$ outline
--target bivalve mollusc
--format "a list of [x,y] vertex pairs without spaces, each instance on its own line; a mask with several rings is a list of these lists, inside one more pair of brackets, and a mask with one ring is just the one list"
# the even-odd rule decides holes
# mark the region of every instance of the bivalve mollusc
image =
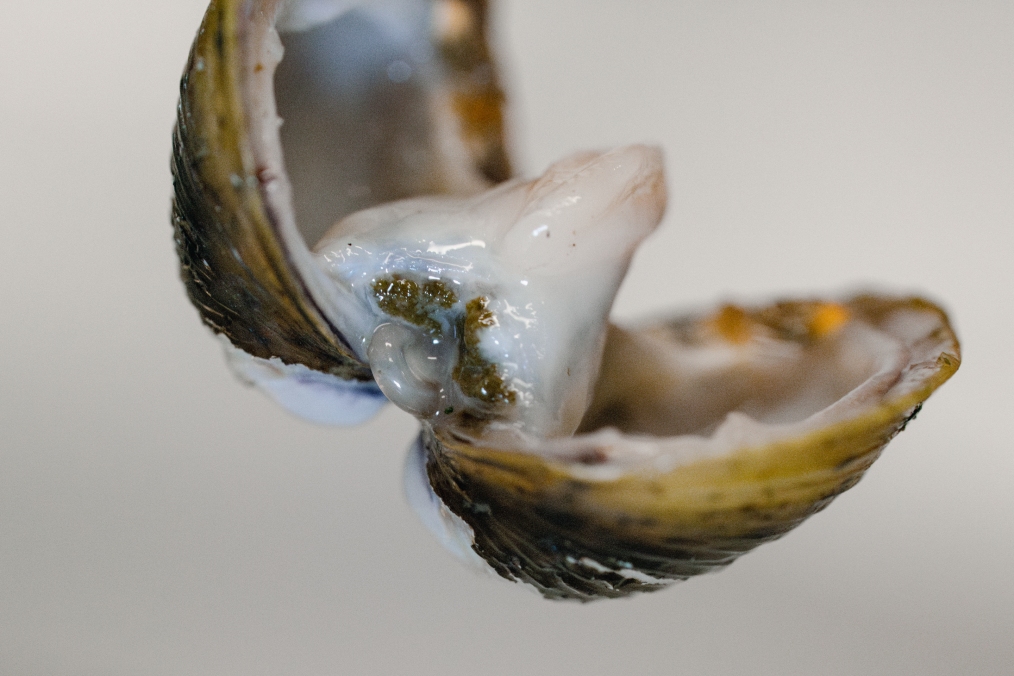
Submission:
[[662,151],[648,144],[572,154],[533,179],[514,178],[504,135],[502,86],[487,38],[489,6],[482,0],[215,0],[208,9],[184,72],[173,150],[173,222],[183,281],[204,322],[221,338],[232,369],[289,410],[316,422],[354,425],[390,401],[420,419],[422,430],[406,464],[406,493],[428,527],[460,558],[535,587],[548,598],[589,600],[651,590],[726,565],[756,545],[782,535],[852,485],[960,363],[959,346],[943,311],[921,298],[866,295],[829,299],[804,298],[756,306],[728,305],[670,320],[620,328],[608,321],[613,300],[636,248],[660,224],[667,200]]

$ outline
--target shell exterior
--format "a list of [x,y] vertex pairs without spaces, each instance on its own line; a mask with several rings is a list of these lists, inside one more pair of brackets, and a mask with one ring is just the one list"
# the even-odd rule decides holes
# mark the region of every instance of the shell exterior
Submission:
[[257,190],[259,182],[247,139],[243,98],[237,88],[242,59],[237,20],[237,3],[214,3],[208,10],[181,83],[181,93],[173,152],[174,197],[172,212],[182,276],[191,299],[206,324],[248,353],[265,358],[275,357],[348,378],[369,379],[369,370],[356,363],[306,293]]
[[[610,327],[594,399],[575,437],[551,440],[424,423],[416,468],[423,472],[432,492],[421,499],[441,514],[433,525],[508,579],[527,582],[549,598],[588,600],[657,589],[678,580],[725,566],[760,543],[779,537],[857,482],[885,446],[916,413],[924,400],[959,368],[959,346],[943,312],[921,299],[862,296],[838,303],[799,301],[752,309],[725,306],[714,313],[628,330]],[[320,232],[295,221],[301,197],[290,183],[287,162],[300,163],[313,149],[285,145],[284,160],[272,80],[283,50],[273,27],[280,11],[292,5],[278,0],[212,0],[183,75],[173,150],[173,225],[183,281],[205,324],[229,342],[228,355],[239,374],[282,400],[310,401],[311,418],[331,423],[356,419],[376,409],[380,398],[366,357],[336,327],[341,308],[333,304],[307,244]],[[369,122],[407,129],[375,153],[341,155],[331,161],[366,168],[365,191],[352,180],[335,191],[360,196],[339,204],[334,220],[356,209],[423,193],[472,193],[510,177],[510,163],[505,149],[501,91],[486,36],[488,7],[484,0],[408,0],[391,5],[426,14],[433,56],[412,91]],[[695,391],[679,393],[680,381],[654,378],[671,355],[701,345],[751,346],[775,343],[815,355],[853,327],[885,337],[901,360],[892,370],[867,374],[831,404],[784,423],[759,424],[744,417],[742,391],[714,401],[708,424],[691,425]],[[741,390],[764,379],[732,374]],[[664,346],[655,352],[635,349],[641,340]],[[330,415],[327,407],[347,405],[354,413]],[[367,134],[354,126],[342,132],[350,138]]]

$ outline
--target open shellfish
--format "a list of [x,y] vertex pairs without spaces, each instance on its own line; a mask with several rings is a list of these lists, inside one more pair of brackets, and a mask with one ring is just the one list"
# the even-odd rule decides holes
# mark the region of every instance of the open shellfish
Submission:
[[528,582],[548,597],[586,600],[648,590],[726,565],[748,549],[785,533],[855,483],[927,397],[959,368],[959,347],[943,312],[923,299],[861,296],[846,299],[785,301],[762,307],[725,306],[711,312],[628,329],[608,323],[611,304],[637,244],[659,224],[666,199],[660,151],[645,145],[573,155],[532,181],[513,180],[503,135],[502,90],[486,38],[487,8],[483,0],[214,0],[208,10],[184,74],[174,148],[174,226],[184,282],[205,323],[223,337],[231,366],[288,408],[318,422],[348,424],[367,418],[389,399],[421,420],[422,432],[405,471],[409,496],[430,528],[452,549],[510,579]]

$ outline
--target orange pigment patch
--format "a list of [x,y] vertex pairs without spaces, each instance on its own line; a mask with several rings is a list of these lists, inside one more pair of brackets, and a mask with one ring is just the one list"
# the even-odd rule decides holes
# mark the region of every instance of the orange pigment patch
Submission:
[[708,322],[711,329],[728,342],[742,344],[749,342],[753,333],[752,328],[754,323],[748,314],[743,308],[729,304],[723,306]]
[[501,109],[502,101],[502,96],[496,89],[489,89],[477,94],[465,94],[459,93],[454,96],[454,107],[466,137],[484,137],[499,134],[503,125],[503,121]]
[[820,303],[814,310],[809,322],[809,333],[815,339],[827,338],[838,332],[850,319],[850,313],[848,309],[837,303]]

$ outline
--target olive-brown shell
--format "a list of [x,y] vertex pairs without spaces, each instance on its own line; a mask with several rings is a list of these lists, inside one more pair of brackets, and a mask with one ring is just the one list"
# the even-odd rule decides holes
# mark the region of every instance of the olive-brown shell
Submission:
[[[864,295],[841,302],[795,301],[752,309],[735,306],[633,330],[610,328],[596,393],[578,435],[566,440],[539,440],[424,424],[425,470],[434,495],[470,532],[472,550],[505,578],[529,582],[548,597],[586,600],[660,588],[666,583],[722,567],[759,544],[780,536],[856,483],[891,438],[912,419],[924,400],[959,367],[959,347],[943,312],[924,300]],[[183,281],[204,322],[245,354],[264,360],[275,359],[347,381],[372,382],[370,368],[335,327],[335,315],[309,251],[321,225],[296,216],[313,212],[315,198],[288,180],[315,151],[311,144],[286,143],[283,155],[276,110],[297,128],[316,103],[293,90],[276,109],[274,74],[281,57],[273,27],[279,0],[212,0],[183,75],[173,150],[174,195],[172,219]],[[485,0],[435,0],[426,5],[433,12],[452,6],[459,20],[430,36],[435,56],[428,78],[393,95],[382,76],[372,85],[382,89],[368,109],[336,113],[349,147],[326,160],[355,175],[336,187],[324,211],[335,220],[356,209],[419,194],[470,192],[509,178],[510,166],[504,143],[501,91],[487,40],[487,6]],[[855,325],[896,342],[904,359],[888,383],[871,376],[843,388],[838,400],[785,423],[752,426],[738,442],[719,448],[716,439],[728,420],[746,420],[754,388],[776,404],[782,394],[755,378],[671,374],[664,378],[666,357],[703,344],[751,345],[779,341],[812,356],[819,373],[822,350]],[[642,337],[664,347],[662,354],[636,348]],[[698,450],[688,454],[672,450],[682,443]],[[300,50],[295,37],[285,49]],[[378,137],[375,147],[360,141]]]
[[[623,406],[649,405],[657,396],[659,363],[640,363],[621,374],[605,370],[583,434],[538,453],[485,446],[446,430],[425,429],[421,438],[428,453],[427,472],[436,495],[473,530],[475,551],[503,577],[532,584],[547,597],[588,600],[650,590],[722,567],[761,543],[777,538],[829,504],[834,497],[856,484],[888,443],[916,416],[926,398],[955,372],[960,364],[959,347],[942,311],[922,299],[861,296],[842,303],[786,302],[749,311],[730,305],[706,315],[680,319],[641,329],[641,333],[665,333],[676,353],[704,341],[748,343],[744,331],[798,345],[815,354],[834,341],[849,322],[867,325],[903,342],[908,353],[889,388],[874,401],[853,408],[827,424],[788,429],[784,433],[716,455],[679,460],[671,469],[659,469],[656,455],[603,475],[593,470],[616,464],[625,443],[644,442],[630,415],[619,408],[604,416],[602,404],[620,393]],[[624,336],[615,330],[603,360],[615,369]],[[912,333],[893,326],[903,314],[921,325]],[[622,432],[601,440],[590,433],[610,423]],[[872,384],[871,378],[848,394],[854,397]],[[733,388],[732,383],[710,382],[710,389]],[[701,392],[721,400],[719,392]]]

